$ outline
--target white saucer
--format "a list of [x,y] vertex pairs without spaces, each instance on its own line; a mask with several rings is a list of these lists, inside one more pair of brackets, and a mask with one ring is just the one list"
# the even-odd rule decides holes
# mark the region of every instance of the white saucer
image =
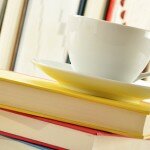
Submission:
[[93,95],[106,98],[120,100],[139,100],[150,99],[150,87],[126,83],[121,82],[97,77],[90,76],[78,73],[72,70],[71,66],[70,64],[62,63],[46,60],[34,60],[33,63],[40,69],[49,76],[53,78],[60,83],[63,87],[71,89]]

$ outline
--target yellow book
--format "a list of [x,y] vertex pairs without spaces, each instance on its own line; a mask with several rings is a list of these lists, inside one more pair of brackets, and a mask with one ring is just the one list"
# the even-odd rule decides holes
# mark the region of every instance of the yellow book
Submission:
[[122,101],[106,99],[77,92],[63,88],[57,83],[46,80],[12,72],[0,70],[0,108],[3,108],[35,115],[62,121],[79,125],[93,128],[111,132],[126,136],[146,139],[150,137],[150,105],[146,103],[139,101]]

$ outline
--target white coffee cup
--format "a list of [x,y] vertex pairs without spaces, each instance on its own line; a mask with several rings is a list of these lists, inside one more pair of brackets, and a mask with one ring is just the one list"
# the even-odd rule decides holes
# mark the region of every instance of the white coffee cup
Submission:
[[69,52],[69,55],[72,67],[74,71],[88,75],[101,77],[113,80],[124,82],[132,82],[144,75],[145,76],[150,75],[150,73],[146,74],[140,74],[145,67],[148,63],[150,59],[150,31],[145,30],[127,26],[116,24],[101,20],[88,18],[87,17],[75,15],[76,16],[69,16],[67,24],[67,34],[66,47]]

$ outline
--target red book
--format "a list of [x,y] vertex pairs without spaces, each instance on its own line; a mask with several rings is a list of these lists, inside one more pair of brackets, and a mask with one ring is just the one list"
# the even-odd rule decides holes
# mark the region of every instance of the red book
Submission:
[[116,0],[110,0],[110,1],[107,13],[106,18],[107,21],[111,21],[114,8]]

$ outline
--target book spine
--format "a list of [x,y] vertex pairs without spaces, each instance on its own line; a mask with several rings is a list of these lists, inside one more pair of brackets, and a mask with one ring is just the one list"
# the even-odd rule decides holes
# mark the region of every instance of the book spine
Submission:
[[10,68],[11,71],[13,71],[15,67],[15,63],[17,56],[19,47],[20,39],[21,41],[21,36],[23,29],[23,27],[26,15],[28,4],[29,0],[25,0],[24,3],[24,5],[22,11],[20,22],[20,24],[18,28],[18,33],[15,46],[12,58]]
[[110,0],[109,7],[108,5],[108,10],[106,14],[106,20],[112,22],[125,25],[126,23],[124,19],[125,17],[126,10],[124,9],[125,1],[126,0]]
[[6,70],[10,70],[11,64],[11,62],[13,58],[14,53],[16,50],[16,43],[17,43],[20,26],[22,14],[26,0],[9,0],[7,3],[6,9],[5,11],[4,18],[1,30],[0,47],[1,54],[0,57],[0,68]]
[[78,9],[77,15],[82,15],[83,17],[85,9],[85,8],[87,1],[88,0],[80,0],[80,3]]
[[1,29],[3,21],[6,8],[7,4],[7,1],[9,0],[1,0],[0,3],[0,32],[1,30]]
[[104,14],[102,19],[105,20],[107,19],[107,12],[108,12],[111,0],[107,0],[106,5],[104,10]]
[[107,21],[111,21],[114,8],[116,0],[110,0],[110,3],[109,4],[107,13],[106,18]]

